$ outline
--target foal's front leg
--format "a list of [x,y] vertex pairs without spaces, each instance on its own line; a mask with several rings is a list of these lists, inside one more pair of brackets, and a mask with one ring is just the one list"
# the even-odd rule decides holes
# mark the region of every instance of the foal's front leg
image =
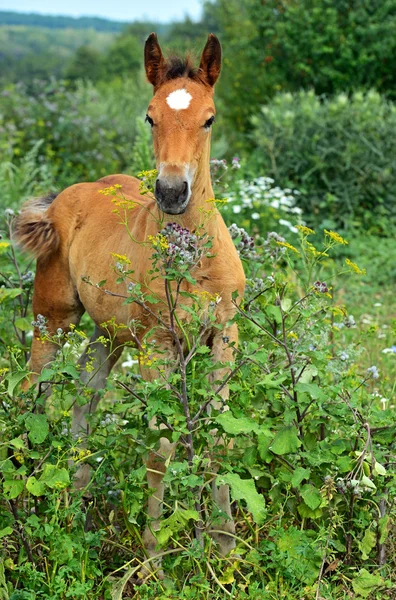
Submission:
[[[225,556],[235,548],[235,524],[231,513],[230,491],[228,485],[217,485],[216,479],[212,484],[212,496],[214,504],[228,517],[217,519],[217,523],[213,527],[214,532],[209,532],[218,545],[221,554]],[[222,363],[233,362],[233,349],[231,345],[234,341],[235,347],[238,342],[238,333],[237,326],[234,324],[227,328],[216,333],[213,341],[212,352],[213,359]],[[218,388],[230,372],[230,367],[228,366],[212,372],[211,378],[214,390]],[[228,410],[229,388],[226,384],[219,392],[220,400],[212,402],[212,406],[217,409]],[[217,437],[216,442],[217,447],[223,446],[222,453],[225,454],[224,441],[221,437]],[[232,449],[232,440],[226,447]],[[214,465],[217,473],[219,466],[218,463]],[[218,430],[214,430],[212,435],[216,436]]]

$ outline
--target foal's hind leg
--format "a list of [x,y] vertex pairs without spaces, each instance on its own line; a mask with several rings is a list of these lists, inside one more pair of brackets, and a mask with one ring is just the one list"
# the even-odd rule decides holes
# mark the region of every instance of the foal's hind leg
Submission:
[[[84,311],[69,273],[68,266],[62,262],[57,253],[54,257],[37,261],[37,267],[34,285],[33,302],[33,311],[36,322],[39,314],[46,318],[46,326],[49,336],[55,336],[59,328],[66,333],[70,330],[70,325],[77,325]],[[24,387],[26,389],[37,380],[38,375],[46,365],[52,362],[60,346],[46,339],[40,339],[41,332],[36,326],[32,343],[31,354],[28,365],[29,369],[32,373],[29,380],[25,382]]]
[[[84,385],[95,390],[88,402],[81,406],[75,402],[73,409],[72,429],[73,439],[81,438],[83,446],[86,446],[91,430],[90,424],[87,422],[87,418],[96,410],[100,397],[99,391],[105,387],[107,378],[111,370],[120,356],[123,348],[120,344],[113,344],[109,339],[104,336],[103,331],[99,328],[95,326],[95,330],[85,351],[81,357],[78,363],[82,370],[81,375],[81,380]],[[88,483],[90,478],[90,468],[88,464],[83,464],[78,469],[75,476],[74,484],[77,489],[85,488]],[[86,368],[89,362],[89,369]],[[97,340],[101,337],[101,341]]]

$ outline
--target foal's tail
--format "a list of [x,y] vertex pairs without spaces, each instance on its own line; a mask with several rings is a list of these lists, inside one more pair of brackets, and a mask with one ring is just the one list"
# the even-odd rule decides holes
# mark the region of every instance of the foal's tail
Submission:
[[24,205],[20,214],[17,219],[15,233],[17,240],[24,249],[32,254],[37,258],[42,258],[51,254],[58,249],[60,240],[59,235],[51,219],[48,215],[48,209],[51,204],[57,195],[53,193],[43,198],[37,198],[30,200]]

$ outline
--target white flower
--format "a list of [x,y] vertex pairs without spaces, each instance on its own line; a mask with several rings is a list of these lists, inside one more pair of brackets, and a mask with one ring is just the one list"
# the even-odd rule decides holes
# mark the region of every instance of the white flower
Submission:
[[234,214],[239,214],[241,212],[242,208],[240,205],[235,205],[234,204],[233,209]]
[[258,220],[260,218],[260,214],[256,212],[254,213],[252,213],[251,218],[255,220]]

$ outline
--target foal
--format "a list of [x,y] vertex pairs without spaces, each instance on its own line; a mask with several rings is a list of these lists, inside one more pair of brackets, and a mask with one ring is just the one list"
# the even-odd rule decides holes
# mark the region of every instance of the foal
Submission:
[[[155,200],[140,194],[138,179],[124,175],[111,175],[92,183],[79,183],[64,190],[55,199],[32,201],[24,207],[17,223],[17,235],[21,244],[38,258],[34,287],[33,308],[35,319],[40,314],[46,316],[49,334],[55,334],[58,328],[68,333],[71,325],[76,325],[86,310],[97,325],[90,344],[91,354],[85,352],[80,360],[82,381],[97,390],[104,388],[107,377],[122,351],[123,344],[133,338],[128,328],[116,329],[116,342],[112,350],[96,340],[105,334],[99,325],[114,317],[116,323],[128,323],[133,319],[141,322],[140,339],[155,326],[158,350],[167,356],[171,365],[176,363],[176,351],[165,331],[162,336],[154,314],[148,314],[136,303],[126,304],[118,297],[104,294],[100,289],[83,281],[85,275],[95,282],[105,280],[108,289],[117,291],[117,275],[109,265],[112,251],[129,257],[136,280],[146,286],[148,273],[152,267],[152,247],[144,243],[151,236],[156,236],[160,229],[158,220],[174,221],[193,232],[202,224],[202,212],[208,208],[207,200],[213,197],[209,166],[211,126],[215,117],[213,88],[221,69],[221,46],[216,36],[210,35],[203,51],[198,69],[194,69],[189,60],[165,59],[154,32],[145,43],[145,68],[148,80],[154,86],[154,94],[147,111],[146,119],[151,127],[158,172],[155,189]],[[205,225],[206,233],[212,240],[211,258],[204,257],[194,271],[195,285],[184,282],[184,291],[204,292],[222,297],[216,308],[216,326],[208,333],[207,342],[210,346],[214,360],[223,363],[232,362],[232,349],[222,341],[225,336],[236,345],[238,336],[236,325],[226,325],[233,316],[232,292],[243,294],[245,279],[241,263],[224,221],[216,208]],[[155,556],[156,539],[154,533],[159,528],[164,490],[163,481],[166,460],[174,448],[164,436],[157,452],[150,454],[146,462],[148,486],[154,491],[148,502],[148,524],[143,536],[148,555]],[[231,514],[228,486],[214,486],[214,501],[228,517],[218,528],[225,533],[213,535],[225,555],[234,545],[234,525]],[[36,328],[29,366],[35,380],[43,367],[54,359],[58,347],[47,341],[41,342]],[[99,193],[105,186],[121,185],[124,198],[136,202],[128,212],[129,235],[108,198]],[[72,430],[76,436],[89,436],[87,417],[96,407],[99,399],[98,393],[86,406],[74,406]],[[89,468],[86,464],[76,475],[76,487],[84,487],[89,482]],[[158,280],[151,280],[150,287],[163,300],[166,293]],[[141,365],[142,376],[147,380],[155,378],[156,372]],[[92,355],[95,362],[95,375],[83,369],[89,359],[92,364]],[[213,379],[218,379],[228,373],[225,366]],[[221,393],[222,401],[228,400],[228,392],[225,386]],[[188,315],[179,309],[178,317],[182,322]]]

